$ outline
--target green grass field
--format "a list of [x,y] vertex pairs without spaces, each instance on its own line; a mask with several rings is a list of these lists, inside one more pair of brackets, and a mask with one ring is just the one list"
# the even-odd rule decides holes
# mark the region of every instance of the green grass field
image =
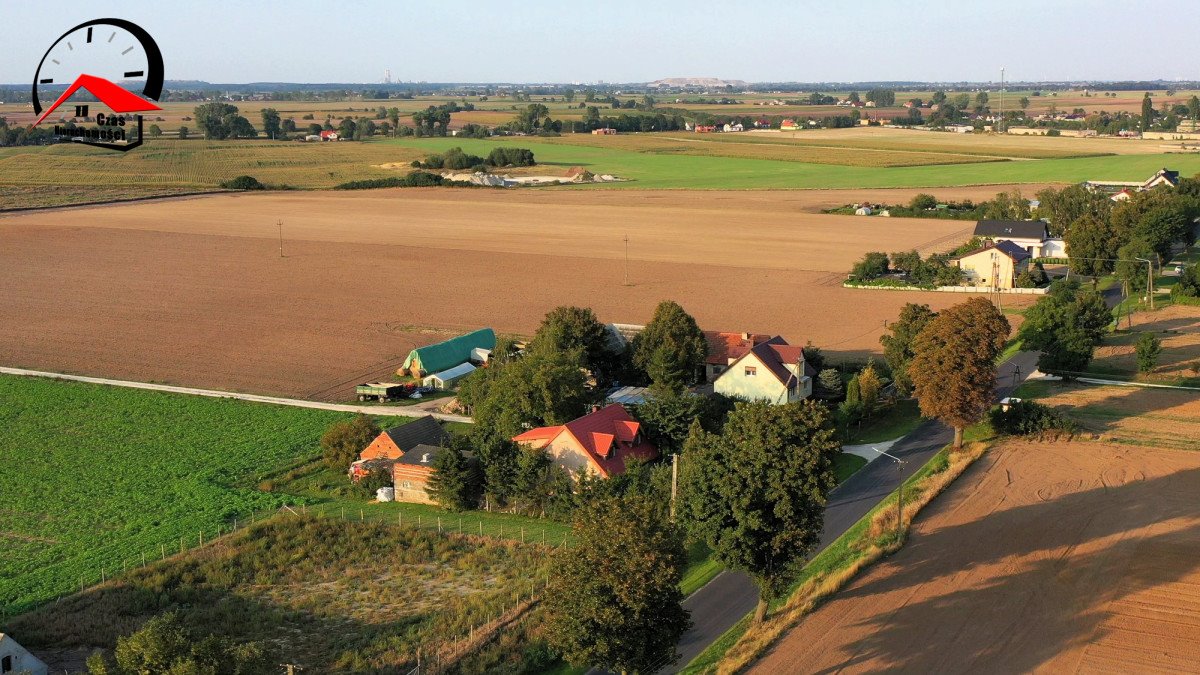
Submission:
[[1020,161],[985,162],[947,165],[888,167],[844,166],[764,159],[650,153],[610,148],[584,147],[524,138],[487,139],[430,138],[381,141],[430,154],[458,146],[473,154],[485,154],[501,143],[532,149],[540,163],[583,166],[594,172],[615,174],[631,181],[603,186],[618,189],[811,189],[961,186],[1012,183],[1080,182],[1088,179],[1141,180],[1166,165],[1187,175],[1200,172],[1200,156],[1169,154],[1130,155]]
[[[0,148],[0,210],[131,198],[217,189],[221,182],[247,173],[272,186],[321,190],[347,181],[403,175],[413,160],[457,146],[481,156],[498,146],[508,145],[533,149],[539,162],[557,169],[578,164],[598,173],[617,174],[628,182],[540,189],[798,189],[938,187],[1016,183],[1077,182],[1089,179],[1142,180],[1164,165],[1189,175],[1200,173],[1200,154],[1133,154],[1007,161],[992,153],[1036,153],[1023,138],[1020,151],[983,143],[975,156],[964,153],[963,141],[945,153],[930,148],[906,150],[905,144],[891,140],[873,149],[850,147],[865,142],[848,136],[846,141],[818,140],[819,145],[725,141],[690,142],[668,135],[609,136],[607,146],[594,137],[461,139],[457,138],[381,139],[368,142],[314,143],[251,141],[156,140],[131,153],[107,153],[71,145]],[[913,143],[929,143],[926,134],[914,137]]]
[[181,536],[194,546],[201,530],[211,535],[249,513],[291,501],[284,496],[255,490],[255,478],[297,458],[319,454],[317,439],[330,422],[345,418],[345,414],[10,376],[0,376],[0,421],[5,468],[0,479],[0,614],[22,610],[78,587],[81,576],[91,581],[121,568],[122,562],[159,557],[162,544],[178,546]]

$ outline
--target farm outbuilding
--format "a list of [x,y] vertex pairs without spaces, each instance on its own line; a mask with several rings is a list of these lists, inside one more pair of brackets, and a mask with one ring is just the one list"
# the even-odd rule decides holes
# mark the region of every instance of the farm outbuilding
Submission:
[[4,633],[0,633],[0,673],[7,673],[35,675],[47,675],[49,670],[47,665],[24,648],[10,636]]
[[408,374],[414,377],[423,377],[430,374],[451,369],[461,364],[470,362],[475,349],[495,350],[496,341],[495,332],[488,327],[470,333],[452,338],[443,342],[417,348],[410,352],[399,372],[402,375]]
[[435,373],[424,378],[422,384],[427,387],[432,387],[439,390],[451,388],[458,382],[475,371],[476,367],[470,363],[462,363],[462,364],[441,372]]

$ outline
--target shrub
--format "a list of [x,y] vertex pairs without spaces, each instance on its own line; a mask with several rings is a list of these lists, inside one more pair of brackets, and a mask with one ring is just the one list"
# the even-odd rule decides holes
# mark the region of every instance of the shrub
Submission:
[[932,195],[925,193],[919,193],[910,200],[909,208],[916,210],[924,210],[936,208],[937,203],[937,199]]
[[242,175],[230,180],[221,182],[220,186],[225,189],[242,190],[265,190],[266,186],[253,177],[246,175]]
[[1007,411],[999,407],[991,410],[990,421],[993,428],[997,433],[1022,436],[1054,431],[1073,433],[1078,430],[1078,424],[1048,406],[1032,401],[1020,401],[1010,405]]
[[1135,346],[1136,356],[1140,372],[1147,373],[1152,372],[1156,366],[1162,350],[1161,341],[1151,333],[1147,332],[1143,332],[1139,336]]
[[447,185],[452,183],[440,175],[424,171],[414,171],[404,177],[393,177],[352,181],[337,185],[333,189],[344,190],[369,189],[397,187],[421,187]]
[[888,255],[882,252],[868,252],[860,261],[856,263],[852,269],[852,275],[859,280],[868,281],[887,274],[889,262]]
[[360,414],[350,421],[338,422],[330,426],[320,439],[324,462],[331,468],[341,471],[346,471],[351,463],[356,460],[360,452],[370,444],[372,440],[381,433],[380,428],[367,416]]

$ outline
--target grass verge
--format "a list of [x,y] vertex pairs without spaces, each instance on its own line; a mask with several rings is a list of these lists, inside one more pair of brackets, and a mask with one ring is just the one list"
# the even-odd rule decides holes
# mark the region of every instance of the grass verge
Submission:
[[983,454],[992,438],[991,430],[985,425],[978,425],[967,431],[967,443],[961,451],[955,451],[948,446],[934,456],[917,472],[904,482],[904,507],[898,532],[895,493],[884,500],[806,565],[788,598],[772,604],[770,617],[754,631],[750,631],[749,614],[689,664],[682,673],[735,673],[746,667],[761,655],[782,635],[870,565],[902,547],[915,516]]

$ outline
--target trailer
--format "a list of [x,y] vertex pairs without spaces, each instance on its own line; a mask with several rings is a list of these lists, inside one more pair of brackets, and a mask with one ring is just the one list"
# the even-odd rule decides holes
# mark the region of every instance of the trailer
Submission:
[[390,400],[397,400],[405,397],[410,393],[411,385],[399,383],[386,383],[378,382],[376,383],[364,383],[356,386],[356,393],[359,401],[365,401],[373,399],[377,399],[381,402],[387,402]]

